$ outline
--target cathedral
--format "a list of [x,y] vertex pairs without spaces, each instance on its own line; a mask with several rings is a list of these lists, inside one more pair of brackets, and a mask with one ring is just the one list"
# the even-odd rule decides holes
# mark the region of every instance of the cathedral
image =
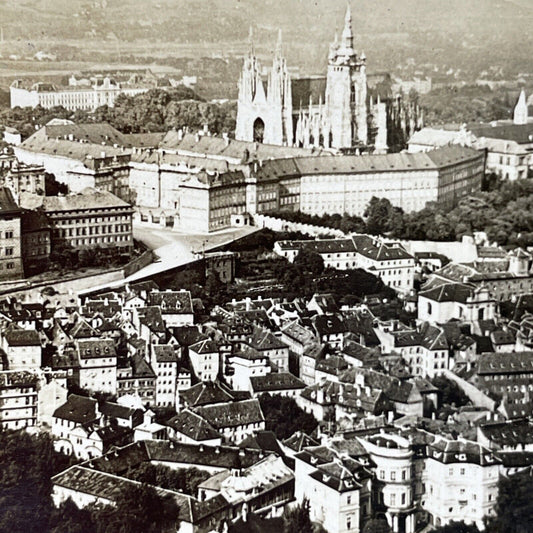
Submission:
[[354,48],[351,12],[348,6],[340,40],[336,37],[330,48],[328,60],[327,75],[322,77],[291,79],[283,53],[280,33],[274,55],[273,64],[265,86],[261,73],[261,67],[254,53],[253,44],[245,61],[239,83],[238,105],[235,138],[239,140],[260,142],[268,144],[307,147],[319,147],[343,152],[370,151],[377,153],[387,153],[387,126],[391,113],[386,102],[381,100],[379,92],[375,95],[368,89],[365,53],[358,54]]

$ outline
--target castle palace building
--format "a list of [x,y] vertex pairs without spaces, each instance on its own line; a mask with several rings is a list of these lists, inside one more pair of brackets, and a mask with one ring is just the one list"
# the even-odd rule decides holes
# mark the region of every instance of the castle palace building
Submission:
[[375,100],[368,90],[365,55],[354,50],[351,12],[348,6],[343,31],[339,41],[336,37],[330,48],[326,77],[291,79],[282,50],[280,33],[274,56],[273,65],[265,85],[261,73],[261,68],[252,46],[245,60],[239,83],[238,108],[235,138],[239,140],[281,145],[308,147],[319,147],[342,151],[361,149],[382,153],[387,152],[387,106],[378,96]]

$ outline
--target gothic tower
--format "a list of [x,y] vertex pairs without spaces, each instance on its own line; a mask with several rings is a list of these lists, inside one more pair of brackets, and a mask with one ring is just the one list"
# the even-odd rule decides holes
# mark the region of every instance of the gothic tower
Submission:
[[334,148],[349,148],[358,144],[366,145],[368,141],[366,59],[365,55],[358,56],[354,49],[351,12],[349,5],[346,12],[344,27],[340,42],[335,41],[330,50],[327,75],[326,96],[326,110],[327,120],[330,126],[330,145]]
[[235,135],[237,140],[252,141],[280,145],[287,144],[291,145],[293,141],[291,83],[285,59],[282,54],[281,33],[280,31],[274,56],[273,65],[268,77],[266,92],[263,82],[260,65],[255,55],[252,39],[250,39],[250,51],[245,59],[239,82],[238,104]]
[[292,145],[293,139],[292,104],[291,79],[288,73],[287,63],[282,53],[282,43],[281,30],[279,30],[278,38],[272,68],[269,74],[268,81],[268,85],[267,100],[270,106],[270,119],[266,125],[265,134],[265,142],[271,144],[288,145]]

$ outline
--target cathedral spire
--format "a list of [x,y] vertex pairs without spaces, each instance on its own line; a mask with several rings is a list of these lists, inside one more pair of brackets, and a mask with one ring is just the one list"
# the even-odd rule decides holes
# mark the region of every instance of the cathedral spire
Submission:
[[275,52],[277,57],[281,57],[282,55],[282,31],[281,27],[278,31],[278,35]]
[[248,45],[249,43],[249,52],[250,56],[255,56],[255,51],[253,35],[253,27],[254,26],[250,25],[249,30]]
[[342,46],[347,49],[353,49],[353,39],[352,22],[352,18],[350,4],[348,3],[345,17],[345,21],[344,28],[342,34]]

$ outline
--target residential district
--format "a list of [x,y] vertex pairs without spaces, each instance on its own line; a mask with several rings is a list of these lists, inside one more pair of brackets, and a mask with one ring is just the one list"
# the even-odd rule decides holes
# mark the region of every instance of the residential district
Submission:
[[[240,77],[236,137],[211,135],[207,130],[125,134],[107,124],[54,119],[25,139],[9,127],[3,133],[8,146],[0,156],[0,425],[5,429],[50,434],[56,451],[73,457],[72,465],[52,477],[52,499],[57,507],[69,499],[80,508],[115,504],[120,492],[138,483],[134,473],[150,465],[202,471],[202,478],[190,494],[155,484],[159,494],[170,496],[177,504],[179,533],[226,531],[252,517],[274,518],[307,501],[310,519],[329,533],[361,532],[369,521],[380,517],[394,533],[425,532],[458,520],[482,528],[495,513],[501,481],[532,469],[533,314],[533,256],[530,250],[499,247],[478,233],[457,242],[408,241],[289,222],[279,212],[362,216],[372,197],[384,198],[407,213],[422,210],[429,201],[453,208],[480,190],[483,177],[491,172],[506,180],[526,179],[530,170],[533,129],[524,92],[517,101],[513,120],[440,129],[423,126],[419,110],[381,94],[366,70],[366,57],[354,50],[351,15],[348,9],[341,37],[331,46],[325,78],[290,79],[280,37],[266,84],[252,47]],[[236,282],[235,265],[247,254],[226,248],[154,269],[150,262],[135,262],[134,228],[149,232],[209,234],[249,226],[250,232],[264,228],[296,238],[277,238],[267,259],[290,266],[318,257],[326,273],[364,272],[389,296],[369,295],[351,300],[333,290],[287,296],[226,298],[218,286]],[[142,91],[134,82],[122,88],[111,79],[82,83],[73,78],[68,92],[40,85],[29,90],[13,85],[14,105],[64,105],[73,111],[112,103],[118,91]],[[70,280],[41,277],[68,251],[89,258],[97,253],[125,259],[120,276],[80,288],[84,275]],[[295,428],[282,436],[271,406],[282,402],[314,421],[313,428]],[[212,290],[209,306],[188,287],[169,287],[169,278],[199,269]],[[408,150],[386,153],[394,127],[409,135]],[[50,174],[63,192],[46,196]]]

